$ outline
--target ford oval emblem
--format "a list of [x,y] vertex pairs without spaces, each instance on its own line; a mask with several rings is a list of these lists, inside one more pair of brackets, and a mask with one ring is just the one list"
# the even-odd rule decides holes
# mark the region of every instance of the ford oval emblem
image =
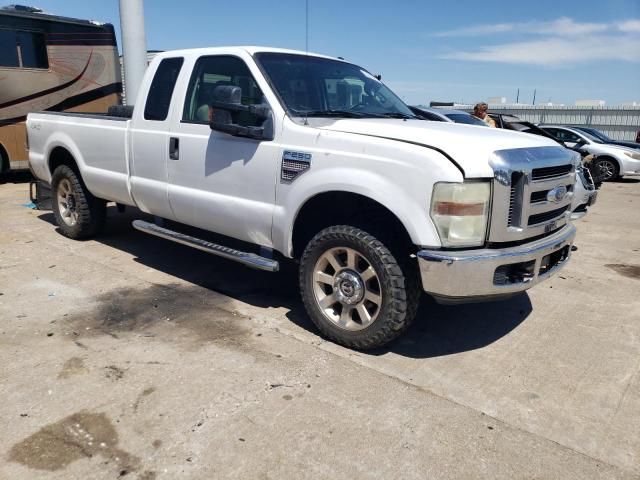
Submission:
[[559,203],[566,197],[567,193],[567,187],[563,185],[554,188],[548,191],[547,196],[547,201],[555,203]]

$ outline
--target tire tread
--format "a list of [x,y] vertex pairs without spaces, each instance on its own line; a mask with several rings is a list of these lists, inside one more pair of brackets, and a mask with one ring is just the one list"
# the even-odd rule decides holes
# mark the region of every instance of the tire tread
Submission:
[[[407,277],[401,266],[388,248],[374,236],[358,228],[347,225],[337,225],[326,228],[313,237],[305,249],[300,262],[300,273],[299,280],[303,303],[313,322],[325,337],[344,346],[360,350],[365,350],[382,347],[401,335],[410,325],[415,317],[419,303],[421,292],[416,278],[410,268],[404,268],[409,273]],[[349,242],[355,239],[367,246],[380,260],[384,268],[379,281],[386,283],[386,295],[392,300],[386,313],[386,318],[378,318],[375,323],[381,322],[377,328],[373,330],[371,334],[358,337],[342,336],[337,334],[325,325],[322,314],[316,310],[315,301],[308,293],[306,287],[307,270],[315,266],[310,264],[314,252],[324,244],[333,241]]]

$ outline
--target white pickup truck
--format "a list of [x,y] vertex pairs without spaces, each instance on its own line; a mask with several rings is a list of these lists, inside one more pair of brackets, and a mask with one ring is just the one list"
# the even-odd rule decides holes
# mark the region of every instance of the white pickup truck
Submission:
[[[373,74],[341,59],[271,48],[233,47],[173,51],[157,55],[148,69],[135,108],[128,114],[31,113],[28,117],[31,171],[38,179],[51,185],[54,213],[62,234],[77,239],[94,236],[105,223],[106,202],[134,206],[156,217],[157,222],[134,221],[135,228],[258,268],[275,272],[286,258],[299,261],[300,291],[309,316],[327,338],[355,349],[381,347],[402,333],[415,317],[422,289],[444,303],[506,297],[525,290],[555,273],[569,258],[576,230],[568,220],[580,156],[543,137],[466,125],[418,120],[404,103]],[[204,234],[217,233],[215,244]]]

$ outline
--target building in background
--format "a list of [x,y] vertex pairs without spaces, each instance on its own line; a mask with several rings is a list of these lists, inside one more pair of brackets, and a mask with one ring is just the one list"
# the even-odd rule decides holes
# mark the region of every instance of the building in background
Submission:
[[604,107],[606,103],[604,100],[593,100],[585,99],[583,100],[576,100],[575,102],[575,106],[584,107]]
[[505,97],[489,97],[486,102],[490,105],[494,105],[505,104],[507,103],[507,98]]

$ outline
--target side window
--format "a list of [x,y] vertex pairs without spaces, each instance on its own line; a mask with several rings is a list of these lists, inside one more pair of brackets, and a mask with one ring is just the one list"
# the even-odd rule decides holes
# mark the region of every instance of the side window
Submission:
[[40,33],[28,32],[17,32],[17,45],[23,68],[35,68],[48,69],[49,65],[48,64],[47,52],[44,35]]
[[[219,56],[202,57],[196,62],[188,88],[183,111],[183,121],[194,123],[209,123],[212,111],[210,106],[213,99],[213,94],[216,87],[228,85],[240,87],[242,91],[242,104],[251,105],[266,103],[262,92],[255,81],[244,61],[237,57],[225,55]],[[232,116],[234,123],[244,126],[259,126],[265,121],[247,112],[233,112]]]
[[544,128],[545,131],[554,137],[559,140],[562,140],[557,129],[553,128]]
[[573,133],[573,132],[568,131],[564,131],[562,132],[566,135],[565,136],[564,142],[565,141],[576,143],[580,141],[581,139],[578,135]]
[[168,114],[175,85],[184,60],[181,58],[169,58],[162,60],[156,72],[151,84],[145,105],[144,116],[146,120],[162,121],[166,120]]
[[45,38],[42,33],[21,31],[0,30],[0,66],[8,67],[48,69],[49,68]]
[[580,137],[572,132],[562,129],[549,129],[548,131],[558,139],[564,142],[576,143],[580,141]]

